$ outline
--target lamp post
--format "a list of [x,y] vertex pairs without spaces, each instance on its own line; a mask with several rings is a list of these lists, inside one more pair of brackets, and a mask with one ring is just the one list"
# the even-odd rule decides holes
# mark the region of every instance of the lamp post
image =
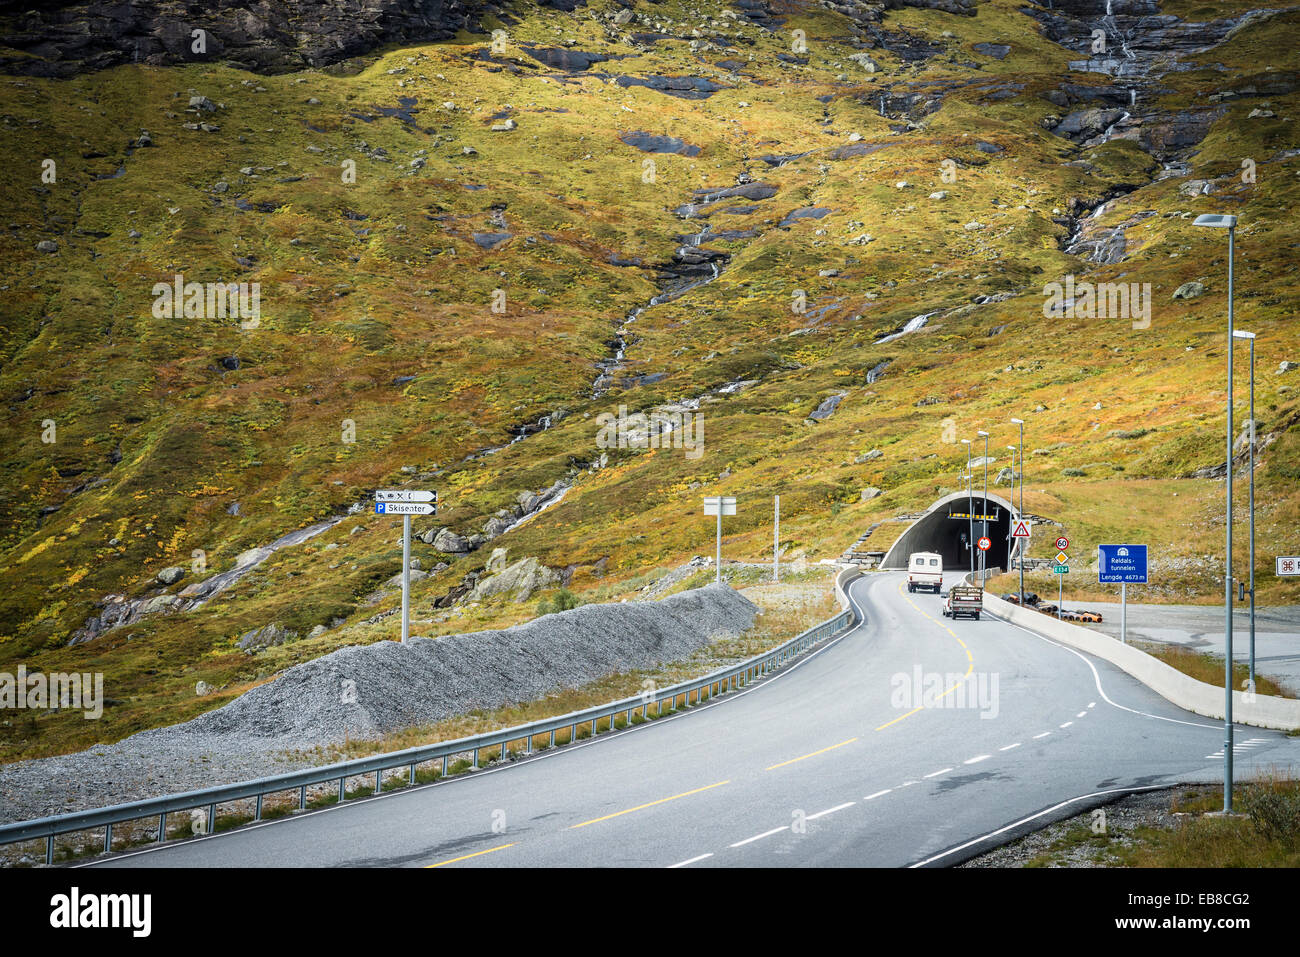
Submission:
[[1233,494],[1232,471],[1233,421],[1233,384],[1234,264],[1236,215],[1205,214],[1197,217],[1193,226],[1228,229],[1228,343],[1227,374],[1227,450],[1225,484],[1226,490],[1225,575],[1225,724],[1224,767],[1224,813],[1232,812],[1233,736],[1232,711],[1233,632],[1232,609],[1232,541],[1233,523],[1232,500]]
[[968,490],[968,521],[969,525],[968,536],[968,547],[970,554],[970,570],[973,578],[975,570],[975,545],[973,533],[973,477],[971,473],[971,455],[972,439],[961,439],[962,443],[966,445],[968,457],[966,475]]
[[1255,517],[1255,441],[1256,435],[1255,410],[1255,333],[1242,330],[1234,330],[1233,334],[1235,338],[1249,340],[1250,348],[1250,401],[1249,440],[1249,549],[1250,641],[1248,689],[1252,694],[1255,690]]
[[[1019,514],[1020,519],[1024,521],[1024,459],[1023,446],[1024,420],[1017,418],[1012,418],[1010,423],[1018,425],[1020,430],[1019,447],[1020,473],[1019,477],[1020,489]],[[1017,550],[1019,561],[1019,595],[1021,608],[1024,604],[1024,573],[1025,549],[1028,543],[1027,539],[1021,541]],[[1015,474],[1013,469],[1013,480]]]
[[[1015,509],[1015,490],[1017,455],[1017,446],[1009,445],[1005,447],[1011,452],[1011,468],[1012,472],[1011,481],[1011,503],[1014,512]],[[1008,557],[1008,572],[1014,557],[1012,553],[1014,545],[1016,551],[1019,551],[1019,541],[1013,537],[1014,523],[1009,523],[1009,527],[1007,539],[1008,543],[1007,553]]]
[[[985,446],[984,453],[984,486],[982,510],[982,537],[987,537],[988,529],[987,513],[988,507],[987,501],[988,481],[988,446],[989,432],[980,429],[976,434],[983,437]],[[980,550],[980,583],[982,588],[986,580],[986,551]]]

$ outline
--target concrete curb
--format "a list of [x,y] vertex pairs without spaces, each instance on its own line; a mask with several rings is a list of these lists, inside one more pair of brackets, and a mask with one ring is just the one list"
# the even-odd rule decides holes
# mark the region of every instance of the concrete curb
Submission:
[[[1095,631],[1011,604],[987,592],[984,598],[985,608],[1001,618],[1076,649],[1111,662],[1177,706],[1201,715],[1222,720],[1224,716],[1224,688],[1196,680],[1137,648]],[[1238,723],[1286,731],[1300,729],[1300,700],[1257,694],[1248,702],[1246,692],[1233,691],[1233,721]]]
[[848,584],[862,576],[861,569],[854,565],[850,565],[837,573],[834,586],[835,595],[840,604],[842,612],[850,607],[850,603],[847,593]]

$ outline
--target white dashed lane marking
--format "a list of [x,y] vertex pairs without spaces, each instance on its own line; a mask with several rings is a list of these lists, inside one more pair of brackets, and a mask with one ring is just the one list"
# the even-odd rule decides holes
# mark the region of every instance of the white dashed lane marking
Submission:
[[740,841],[730,845],[731,848],[737,848],[784,831],[788,829],[788,825],[770,830]]

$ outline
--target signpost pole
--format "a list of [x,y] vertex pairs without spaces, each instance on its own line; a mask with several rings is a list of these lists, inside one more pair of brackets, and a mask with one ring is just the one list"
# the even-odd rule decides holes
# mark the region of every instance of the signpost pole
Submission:
[[1121,583],[1121,642],[1126,644],[1126,593],[1127,583]]
[[716,537],[716,583],[721,584],[721,547],[722,513],[723,509],[720,500],[717,514]]
[[779,495],[774,496],[774,530],[773,553],[773,583],[779,582],[779,523],[780,519],[779,504]]
[[403,518],[403,548],[402,579],[401,642],[407,644],[409,637],[410,548],[411,516],[407,513]]
[[1058,574],[1058,601],[1057,606],[1058,620],[1062,620],[1062,610],[1061,606],[1063,599],[1063,581],[1064,577],[1062,574]]

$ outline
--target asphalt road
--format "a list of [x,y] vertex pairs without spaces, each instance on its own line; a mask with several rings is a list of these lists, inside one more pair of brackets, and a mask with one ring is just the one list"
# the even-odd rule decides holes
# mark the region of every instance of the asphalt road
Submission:
[[[1129,602],[1127,618],[1128,636],[1131,640],[1141,640],[1181,645],[1190,649],[1223,655],[1225,626],[1223,605],[1155,605]],[[1259,606],[1256,611],[1256,665],[1258,673],[1276,679],[1292,692],[1300,692],[1300,608],[1289,606]],[[1118,638],[1121,630],[1121,605],[1117,603],[1067,601],[1067,607],[1101,611],[1104,622],[1086,626]],[[1234,661],[1247,662],[1249,657],[1249,621],[1248,604],[1234,604],[1233,627]]]
[[[849,866],[949,865],[1026,830],[1103,802],[1119,789],[1221,779],[1223,724],[1181,711],[1117,669],[997,619],[946,621],[937,595],[906,594],[901,573],[876,573],[854,582],[850,597],[866,614],[862,626],[746,689],[661,721],[440,783],[99,862],[100,866]],[[1235,735],[1238,773],[1300,765],[1300,739],[1239,725]],[[922,708],[915,688],[929,681],[938,697]]]

